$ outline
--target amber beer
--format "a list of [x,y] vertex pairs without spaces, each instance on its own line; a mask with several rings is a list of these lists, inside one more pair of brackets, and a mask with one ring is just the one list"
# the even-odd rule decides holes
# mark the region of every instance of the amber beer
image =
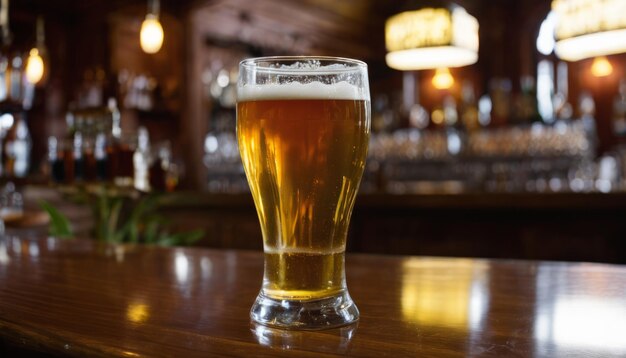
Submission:
[[244,166],[255,202],[263,234],[266,267],[263,288],[265,295],[278,299],[293,299],[306,300],[332,296],[345,289],[344,266],[344,254],[349,221],[365,163],[369,136],[369,101],[357,98],[342,98],[341,91],[332,91],[340,98],[328,99],[323,86],[308,87],[304,85],[297,94],[275,88],[264,89],[262,98],[240,98],[237,108],[237,126],[239,145]]
[[250,318],[255,323],[289,329],[318,329],[342,326],[356,322],[360,312],[349,295],[344,274],[344,255],[349,222],[360,180],[364,170],[370,127],[369,91],[366,64],[356,60],[326,57],[267,57],[245,60],[240,63],[237,90],[237,132],[242,161],[257,210],[264,240],[265,269],[262,287],[250,311]]

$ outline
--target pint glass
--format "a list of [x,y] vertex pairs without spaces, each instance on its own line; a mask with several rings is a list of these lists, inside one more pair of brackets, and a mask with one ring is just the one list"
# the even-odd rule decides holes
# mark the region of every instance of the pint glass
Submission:
[[251,310],[251,319],[261,324],[292,329],[319,329],[346,325],[358,320],[359,313],[347,290],[344,267],[346,239],[351,214],[365,164],[370,130],[370,98],[366,64],[357,60],[323,57],[268,57],[241,61],[238,84],[237,129],[239,149],[260,222],[264,243],[265,265],[262,288]]

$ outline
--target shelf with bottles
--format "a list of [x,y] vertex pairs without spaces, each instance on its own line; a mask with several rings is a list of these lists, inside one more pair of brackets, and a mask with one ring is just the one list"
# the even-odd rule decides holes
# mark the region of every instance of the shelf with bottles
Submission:
[[573,120],[571,121],[558,121],[552,125],[537,123],[530,125],[522,125],[467,131],[453,127],[435,130],[403,129],[388,133],[375,133],[371,135],[369,151],[370,159],[380,161],[454,161],[460,158],[467,159],[516,159],[530,157],[593,157],[594,136],[593,131],[588,130],[585,120]]
[[105,107],[85,109],[69,112],[67,116],[68,131],[66,136],[62,138],[51,137],[48,141],[48,157],[50,182],[64,186],[89,185],[102,185],[133,189],[144,192],[155,191],[173,191],[178,182],[178,167],[172,162],[170,145],[166,142],[150,145],[149,134],[146,128],[140,127],[137,133],[122,133],[119,112],[114,101],[109,101],[109,105]]

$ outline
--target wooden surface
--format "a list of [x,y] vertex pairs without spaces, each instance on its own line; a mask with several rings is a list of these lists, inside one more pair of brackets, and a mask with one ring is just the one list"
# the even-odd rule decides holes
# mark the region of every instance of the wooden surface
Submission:
[[602,264],[483,260],[349,255],[347,259],[348,289],[362,312],[359,325],[321,332],[280,331],[253,325],[249,321],[249,310],[261,284],[263,257],[257,252],[127,246],[102,246],[89,241],[30,240],[4,236],[0,241],[0,356],[9,357],[43,352],[47,355],[143,357],[238,356],[282,356],[315,357],[335,355],[378,357],[427,356],[462,357],[467,356],[522,357],[591,356],[626,356],[626,267]]

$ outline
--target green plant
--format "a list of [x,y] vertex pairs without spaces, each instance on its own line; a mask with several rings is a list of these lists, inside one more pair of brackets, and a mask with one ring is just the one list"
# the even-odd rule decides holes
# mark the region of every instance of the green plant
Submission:
[[52,236],[63,238],[68,238],[73,236],[71,226],[69,220],[53,206],[49,203],[45,201],[40,201],[39,204],[43,210],[47,212],[50,218],[49,233]]
[[[94,220],[93,235],[97,240],[118,243],[141,243],[168,246],[190,245],[200,239],[205,234],[200,230],[172,233],[168,228],[169,221],[162,215],[158,213],[161,196],[157,194],[143,195],[133,190],[127,190],[102,186],[88,188],[82,188],[75,191],[69,196],[71,200],[90,206]],[[48,212],[51,218],[50,234],[56,236],[71,237],[71,228],[66,217],[48,203],[42,202],[42,208]]]

